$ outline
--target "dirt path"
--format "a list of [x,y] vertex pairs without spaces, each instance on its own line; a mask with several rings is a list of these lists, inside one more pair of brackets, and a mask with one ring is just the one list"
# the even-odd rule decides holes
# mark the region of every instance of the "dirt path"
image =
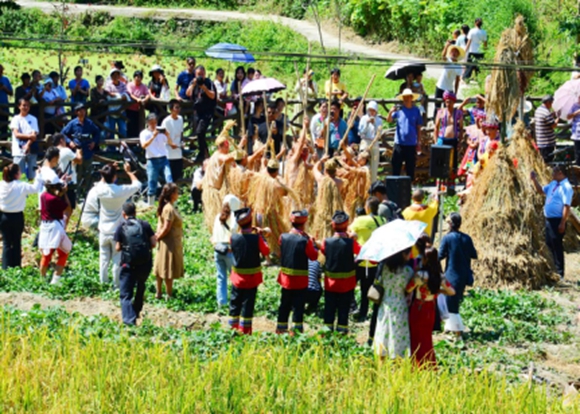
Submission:
[[[109,13],[114,16],[168,19],[175,17],[194,20],[221,22],[236,20],[241,21],[271,21],[285,26],[302,35],[311,42],[319,42],[320,38],[317,26],[314,22],[273,15],[264,15],[250,12],[199,10],[193,9],[154,8],[123,6],[108,6],[85,4],[68,4],[70,14],[77,14],[100,11]],[[329,30],[322,29],[322,35],[324,46],[328,48],[338,49],[340,44],[340,49],[343,54],[361,55],[393,60],[411,59],[423,60],[414,56],[388,52],[389,45],[374,45],[367,42],[347,29],[340,40],[333,28],[329,26]],[[53,13],[55,9],[52,3],[27,0],[16,0],[18,4],[26,8],[37,8],[46,13]],[[426,76],[437,79],[443,70],[439,67],[428,66]]]

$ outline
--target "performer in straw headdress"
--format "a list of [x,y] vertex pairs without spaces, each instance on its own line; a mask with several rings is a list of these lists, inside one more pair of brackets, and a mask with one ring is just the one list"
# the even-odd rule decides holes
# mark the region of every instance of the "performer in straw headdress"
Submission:
[[[339,210],[343,210],[343,199],[341,194],[344,184],[343,180],[337,177],[338,162],[334,159],[329,159],[327,155],[317,162],[314,169],[314,173],[318,186],[318,191],[316,201],[316,213],[311,230],[317,240],[321,240],[332,236],[333,232],[331,218],[335,211]],[[321,171],[322,164],[325,166],[325,170],[324,175]]]
[[300,200],[301,208],[310,209],[314,202],[315,196],[315,179],[312,170],[313,166],[307,162],[310,155],[309,147],[307,145],[308,118],[306,117],[304,122],[304,126],[301,133],[299,140],[294,144],[290,154],[287,158],[285,174],[285,181],[286,185],[294,190],[297,194]]
[[262,156],[266,146],[262,146],[259,150],[255,152],[250,156],[242,149],[236,149],[234,152],[234,157],[236,164],[235,168],[230,168],[228,180],[230,187],[230,192],[238,197],[242,201],[244,205],[248,205],[248,199],[247,197],[251,182],[256,173],[253,168],[254,164],[258,164]]
[[347,181],[348,185],[343,185],[344,190],[344,206],[345,210],[350,217],[354,217],[357,208],[364,207],[365,203],[371,183],[371,174],[369,166],[371,155],[368,151],[363,151],[355,158],[351,149],[344,144],[343,150],[344,160],[341,168],[338,169],[337,174],[343,181]]

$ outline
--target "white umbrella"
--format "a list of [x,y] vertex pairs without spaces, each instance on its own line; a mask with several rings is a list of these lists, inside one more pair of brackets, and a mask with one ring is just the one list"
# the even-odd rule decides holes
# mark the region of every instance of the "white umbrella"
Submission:
[[560,118],[563,120],[567,120],[567,116],[571,111],[571,109],[574,104],[579,102],[580,92],[580,78],[575,80],[571,80],[566,82],[555,92],[554,97],[553,107],[555,112],[560,112]]

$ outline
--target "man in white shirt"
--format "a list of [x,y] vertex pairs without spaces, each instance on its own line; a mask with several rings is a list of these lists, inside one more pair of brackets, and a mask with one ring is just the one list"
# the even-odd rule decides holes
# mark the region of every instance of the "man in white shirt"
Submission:
[[92,205],[96,199],[99,206],[99,222],[98,226],[99,234],[99,241],[100,279],[101,283],[109,283],[108,269],[111,262],[113,263],[113,275],[115,287],[119,287],[120,266],[121,252],[117,252],[115,248],[114,234],[122,219],[122,207],[129,197],[138,192],[141,188],[141,184],[135,175],[131,170],[129,163],[125,163],[125,171],[131,180],[131,184],[127,185],[119,185],[115,184],[117,177],[117,168],[115,164],[109,164],[104,166],[101,170],[101,181],[91,189],[87,198],[93,200]]
[[184,128],[184,122],[182,116],[180,116],[181,105],[178,100],[171,100],[169,104],[170,110],[170,115],[165,118],[162,123],[162,127],[165,128],[167,135],[176,147],[175,149],[167,143],[168,158],[173,182],[178,182],[183,176],[182,140]]
[[18,105],[20,112],[11,119],[10,128],[12,132],[12,150],[13,162],[19,165],[21,173],[26,173],[28,180],[34,180],[36,173],[37,165],[38,143],[36,142],[39,131],[37,118],[29,114],[31,106],[29,100],[24,99],[20,99]]
[[167,183],[172,183],[173,181],[169,164],[167,145],[176,150],[177,146],[166,136],[164,127],[158,127],[156,114],[152,113],[147,116],[147,128],[141,132],[140,137],[141,147],[146,150],[148,185],[148,204],[153,205],[156,194],[159,175],[163,174]]
[[[378,115],[378,105],[376,101],[370,101],[367,107],[367,114],[362,117],[359,124],[359,135],[361,139],[360,147],[361,151],[366,150],[370,145],[374,139],[379,129],[382,125],[382,120]],[[372,149],[371,148],[370,160],[371,182],[375,182],[377,177],[380,153],[378,145],[374,145]]]
[[76,207],[76,189],[77,179],[76,166],[82,163],[83,158],[81,148],[77,149],[75,154],[66,144],[66,140],[63,134],[58,133],[53,136],[53,145],[59,149],[60,154],[58,168],[64,174],[70,177],[67,188],[67,194],[73,211]]
[[[436,85],[435,98],[442,99],[445,91],[457,94],[458,89],[463,69],[460,65],[456,64],[465,54],[464,50],[456,45],[446,45],[448,64],[444,66],[443,71],[438,80]],[[443,102],[435,103],[435,105],[433,117],[435,118],[438,110],[441,106]]]
[[[472,63],[484,58],[484,48],[487,48],[487,34],[485,30],[481,29],[483,23],[481,18],[477,18],[475,21],[475,27],[468,32],[467,39],[468,39],[466,47],[467,57],[467,61]],[[476,65],[468,65],[463,76],[463,80],[467,82],[470,78],[473,71],[475,71],[476,75],[479,73],[479,67]]]
[[319,159],[323,156],[324,150],[324,141],[325,137],[322,135],[324,128],[325,121],[328,116],[328,101],[321,101],[318,113],[314,115],[310,123],[310,130],[312,138],[315,140],[316,145],[316,149]]

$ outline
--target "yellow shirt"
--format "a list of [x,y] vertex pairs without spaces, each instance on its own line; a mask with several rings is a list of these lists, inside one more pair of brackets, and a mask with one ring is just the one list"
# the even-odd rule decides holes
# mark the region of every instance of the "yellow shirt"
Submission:
[[341,82],[331,84],[331,80],[327,80],[325,84],[325,91],[326,97],[330,100],[334,99],[331,95],[332,92],[339,92],[341,91],[346,92],[347,90],[345,84]]
[[[433,200],[425,209],[419,210],[415,210],[411,208],[413,206],[410,206],[403,210],[402,214],[405,220],[415,220],[420,221],[426,224],[427,226],[424,231],[428,235],[432,238],[432,232],[433,222],[438,210],[439,205],[437,200]],[[414,246],[412,252],[414,258],[418,257],[419,252]]]
[[[375,230],[380,226],[386,223],[386,219],[381,216],[374,216],[368,215],[356,217],[350,226],[350,230],[357,234],[357,241],[361,246],[369,240],[374,230]],[[364,267],[375,267],[376,265],[366,261],[359,262],[359,266]]]

